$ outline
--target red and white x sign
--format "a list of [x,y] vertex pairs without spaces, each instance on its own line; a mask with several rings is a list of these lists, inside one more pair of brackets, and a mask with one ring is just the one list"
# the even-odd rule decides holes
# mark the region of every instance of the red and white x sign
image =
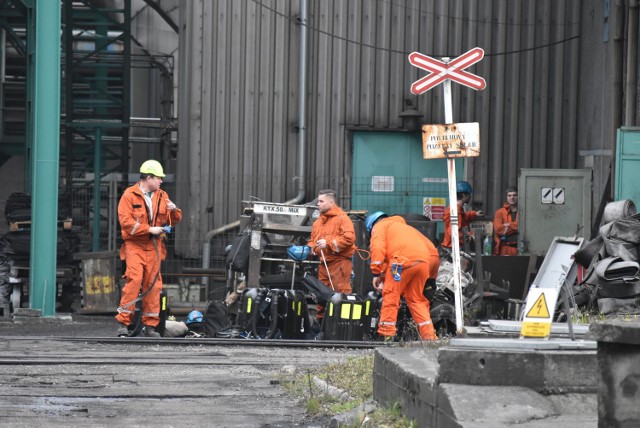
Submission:
[[464,71],[464,69],[482,60],[484,56],[484,50],[478,47],[476,47],[447,63],[435,59],[417,52],[411,53],[408,58],[411,64],[421,69],[433,72],[413,83],[411,87],[411,92],[417,96],[438,85],[447,79],[450,79],[456,82],[476,90],[482,90],[486,87],[486,83],[483,78],[468,72]]

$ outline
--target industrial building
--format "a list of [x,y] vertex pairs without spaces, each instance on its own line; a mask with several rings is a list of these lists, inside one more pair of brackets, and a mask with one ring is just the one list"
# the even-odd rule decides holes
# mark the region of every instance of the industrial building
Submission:
[[[582,170],[581,194],[588,194],[588,206],[572,207],[585,219],[573,231],[588,239],[603,201],[635,197],[634,143],[638,143],[638,2],[634,0],[451,1],[443,0],[114,0],[61,2],[6,0],[0,6],[2,28],[0,170],[0,211],[11,194],[22,191],[33,196],[34,217],[46,230],[32,230],[30,266],[40,284],[55,282],[56,257],[49,250],[33,255],[55,237],[56,211],[65,206],[79,236],[78,252],[115,251],[120,243],[115,206],[124,186],[137,180],[137,168],[147,158],[159,159],[170,174],[164,184],[186,215],[172,238],[172,253],[164,268],[165,282],[177,282],[185,266],[203,266],[203,247],[211,238],[210,266],[221,268],[229,237],[236,234],[244,200],[306,204],[314,201],[318,189],[334,188],[344,209],[423,214],[426,199],[447,198],[446,161],[422,160],[421,125],[445,123],[442,86],[420,95],[411,94],[411,84],[426,74],[408,62],[409,53],[452,59],[477,46],[485,50],[484,59],[467,70],[487,80],[486,89],[479,91],[453,84],[453,122],[479,122],[481,156],[458,161],[458,176],[474,184],[473,206],[492,214],[502,203],[506,186],[519,184],[522,170]],[[56,199],[49,190],[38,191],[40,182],[59,191]],[[56,37],[60,33],[59,56],[55,55]],[[54,40],[54,50],[39,43]],[[2,223],[0,233],[9,232],[9,225]]]

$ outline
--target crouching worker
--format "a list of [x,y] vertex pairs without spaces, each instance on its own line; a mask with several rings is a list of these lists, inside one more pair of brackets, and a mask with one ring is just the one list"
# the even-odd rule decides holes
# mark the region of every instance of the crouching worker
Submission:
[[118,206],[118,215],[123,241],[119,257],[127,263],[124,275],[126,282],[122,290],[120,305],[116,319],[120,324],[117,336],[128,336],[131,332],[137,298],[142,291],[142,309],[141,313],[143,327],[140,335],[147,337],[161,337],[155,330],[160,321],[160,296],[162,288],[162,279],[160,273],[160,265],[167,255],[163,238],[168,231],[165,227],[177,224],[182,219],[182,213],[170,199],[167,193],[160,189],[165,174],[160,163],[154,160],[147,160],[140,166],[140,181],[124,191]]
[[414,228],[406,224],[405,220],[399,216],[389,217],[381,211],[368,216],[365,222],[365,226],[370,235],[371,269],[374,276],[373,285],[376,290],[382,293],[382,304],[378,332],[385,340],[392,340],[396,333],[396,323],[401,297],[404,296],[412,316],[418,327],[422,340],[436,340],[437,338],[430,315],[430,303],[422,292],[428,279],[437,277],[439,262],[438,251],[428,238]]

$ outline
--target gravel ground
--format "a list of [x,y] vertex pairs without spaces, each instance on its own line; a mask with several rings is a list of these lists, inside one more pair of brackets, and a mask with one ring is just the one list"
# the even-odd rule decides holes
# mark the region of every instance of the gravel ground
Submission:
[[282,374],[320,365],[345,361],[348,357],[372,354],[373,349],[303,348],[195,344],[186,339],[184,344],[141,344],[142,339],[135,342],[101,343],[98,338],[114,338],[117,324],[112,317],[74,315],[48,319],[29,319],[12,322],[0,321],[0,426],[111,426],[115,425],[154,426],[184,426],[188,425],[225,427],[248,426],[270,427],[305,426],[327,426],[328,419],[313,420],[306,416],[302,402],[296,397],[289,396],[279,383]]

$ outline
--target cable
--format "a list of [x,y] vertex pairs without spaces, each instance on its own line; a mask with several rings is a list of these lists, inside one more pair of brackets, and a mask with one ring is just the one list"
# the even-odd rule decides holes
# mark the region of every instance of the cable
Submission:
[[405,10],[409,10],[434,16],[434,17],[438,17],[466,22],[483,24],[513,26],[516,27],[539,26],[568,26],[579,25],[579,22],[572,22],[557,24],[548,24],[524,23],[513,23],[497,21],[492,21],[478,20],[453,16],[446,14],[437,14],[422,9],[418,9],[399,4],[391,0],[379,0],[381,1]]
[[[255,0],[250,0],[255,4],[298,25],[304,25],[308,29],[315,32],[326,35],[332,38],[354,44],[359,46],[392,53],[396,53],[404,55],[408,55],[412,52],[408,52],[371,45],[351,40],[344,37],[338,36],[323,30],[313,27],[308,24],[301,23],[298,18],[293,18],[282,13]],[[581,37],[578,33],[577,35],[553,42],[542,45],[517,50],[493,53],[485,53],[485,57],[508,55],[526,52],[541,49],[568,42]],[[444,54],[425,54],[432,57],[455,57],[458,55]]]

